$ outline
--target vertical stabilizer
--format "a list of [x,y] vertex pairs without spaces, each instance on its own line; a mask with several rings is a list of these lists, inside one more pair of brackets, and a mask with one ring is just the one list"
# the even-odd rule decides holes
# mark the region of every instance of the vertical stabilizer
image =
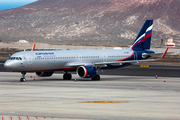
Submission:
[[135,50],[139,50],[150,49],[151,39],[153,24],[153,20],[146,20],[143,26],[134,42],[132,46],[131,45],[131,49]]

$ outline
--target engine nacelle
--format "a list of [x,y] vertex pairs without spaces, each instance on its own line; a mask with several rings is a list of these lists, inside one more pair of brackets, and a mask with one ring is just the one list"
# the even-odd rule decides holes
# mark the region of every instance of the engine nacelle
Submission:
[[47,72],[41,71],[43,72],[36,72],[36,75],[40,77],[47,77],[52,76],[54,72]]
[[76,70],[77,75],[78,75],[83,78],[92,78],[96,76],[97,72],[96,68],[92,66],[80,66],[77,68],[77,72]]

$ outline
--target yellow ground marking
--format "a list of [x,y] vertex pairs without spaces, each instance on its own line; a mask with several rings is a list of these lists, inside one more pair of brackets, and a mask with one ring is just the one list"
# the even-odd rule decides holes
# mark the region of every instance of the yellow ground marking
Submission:
[[140,68],[149,68],[149,65],[140,65]]

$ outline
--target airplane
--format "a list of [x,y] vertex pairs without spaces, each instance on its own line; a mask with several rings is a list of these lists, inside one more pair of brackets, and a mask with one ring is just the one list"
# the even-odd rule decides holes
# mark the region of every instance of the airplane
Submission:
[[94,50],[62,50],[40,51],[34,51],[35,45],[34,46],[32,50],[33,51],[26,51],[18,52],[12,55],[4,64],[5,69],[15,72],[21,72],[22,76],[22,78],[20,78],[20,82],[25,82],[26,80],[25,76],[27,72],[35,72],[37,76],[42,77],[52,76],[55,71],[64,71],[63,79],[66,80],[70,80],[73,76],[68,72],[75,71],[79,77],[86,78],[90,78],[93,80],[100,80],[99,70],[102,69],[111,69],[123,67],[129,65],[131,65],[131,63],[137,63],[143,61],[154,61],[159,59],[147,59],[154,55],[161,54],[163,55],[160,59],[164,58],[168,50],[168,47],[164,53],[156,53],[150,49],[151,40],[153,24],[153,20],[146,20],[143,26],[140,31],[131,47],[127,49],[102,49]]

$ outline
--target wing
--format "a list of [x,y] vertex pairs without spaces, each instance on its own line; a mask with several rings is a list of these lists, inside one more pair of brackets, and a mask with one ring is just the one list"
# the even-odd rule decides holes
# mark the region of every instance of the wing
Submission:
[[124,63],[135,63],[144,62],[151,61],[155,61],[158,59],[149,59],[145,60],[135,60],[123,61],[119,61],[105,62],[100,62],[93,64],[96,66],[103,66],[108,64],[113,65],[122,65]]
[[[157,56],[165,54],[163,53],[153,53],[147,54],[149,53],[144,53],[142,54],[144,57],[151,56]],[[167,52],[167,54],[171,54],[175,52]]]
[[157,61],[157,59],[148,59],[146,60],[136,60],[122,61],[118,61],[104,62],[90,63],[79,63],[81,62],[75,63],[68,63],[63,67],[75,67],[76,68],[80,66],[90,66],[101,67],[105,67],[109,64],[110,65],[116,65],[114,66],[118,65],[122,65],[124,63],[137,63],[142,62],[153,61]]

